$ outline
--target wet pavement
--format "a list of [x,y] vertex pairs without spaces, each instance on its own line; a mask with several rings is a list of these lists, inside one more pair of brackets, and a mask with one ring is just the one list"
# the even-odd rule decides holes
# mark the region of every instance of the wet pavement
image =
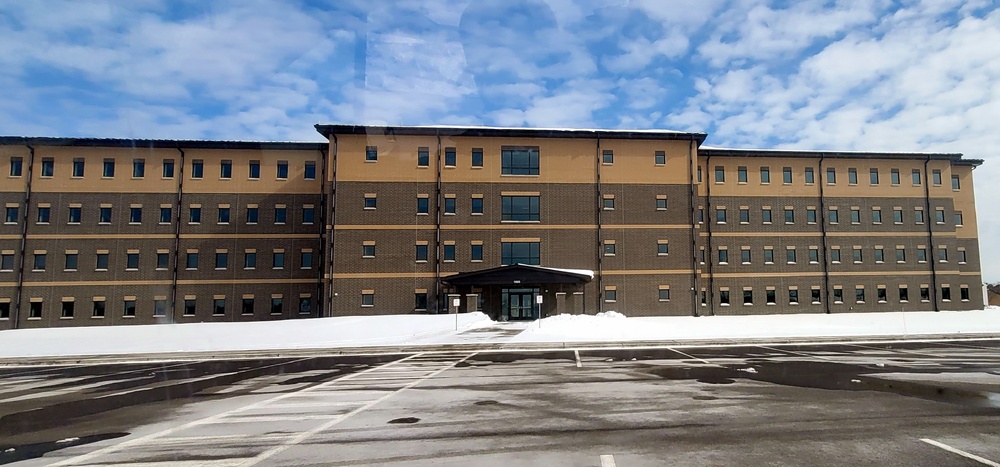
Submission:
[[429,352],[412,354],[27,367],[0,367],[0,464],[35,465],[459,465],[996,465],[1000,460],[1000,340],[946,342],[560,350],[529,352]]

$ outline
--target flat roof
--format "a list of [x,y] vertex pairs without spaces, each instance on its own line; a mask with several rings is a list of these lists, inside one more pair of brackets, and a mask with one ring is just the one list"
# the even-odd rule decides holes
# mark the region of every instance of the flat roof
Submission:
[[0,136],[0,145],[64,146],[69,147],[101,147],[124,148],[169,148],[192,149],[239,149],[262,150],[322,150],[328,148],[328,142],[297,142],[196,140],[150,139],[98,138]]
[[871,151],[808,150],[762,149],[751,149],[723,148],[708,146],[702,146],[699,150],[699,155],[710,156],[737,157],[793,157],[820,158],[883,159],[948,160],[958,165],[965,165],[978,166],[985,162],[980,159],[963,159],[963,154],[959,153],[919,152]]
[[465,137],[575,138],[630,139],[649,140],[695,140],[700,145],[707,138],[707,134],[702,132],[686,132],[656,129],[592,129],[570,128],[530,128],[508,127],[466,126],[390,126],[331,124],[316,124],[315,129],[327,139],[331,134],[344,135],[366,135],[370,134],[387,135],[436,136]]

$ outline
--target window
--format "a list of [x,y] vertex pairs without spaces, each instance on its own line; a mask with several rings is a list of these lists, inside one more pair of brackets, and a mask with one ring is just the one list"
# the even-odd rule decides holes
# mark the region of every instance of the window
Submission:
[[140,158],[141,159],[133,159],[133,171],[132,178],[144,178],[145,170],[145,160]]
[[839,212],[837,209],[831,208],[828,213],[829,217],[829,223],[832,224],[837,224],[839,221]]
[[219,316],[225,314],[226,306],[226,302],[225,298],[213,298],[213,315]]
[[789,167],[784,167],[783,170],[783,183],[786,184],[791,184],[792,182],[792,169]]
[[72,177],[79,178],[84,177],[85,161],[83,158],[74,158],[72,162]]
[[417,167],[429,167],[429,147],[419,147],[417,157]]
[[809,258],[809,262],[812,264],[817,264],[819,261],[818,252],[818,248],[816,247],[810,247],[808,251]]
[[797,305],[799,302],[799,297],[798,290],[796,289],[789,289],[788,292],[788,296],[789,304],[792,305]]
[[657,165],[665,165],[666,161],[665,151],[655,151],[654,154],[654,164]]
[[445,148],[445,159],[444,163],[446,167],[455,167],[457,164],[457,159],[456,148],[452,147],[448,147],[450,148]]
[[894,209],[893,212],[893,220],[895,224],[901,224],[903,221],[903,216],[902,209]]
[[774,258],[773,249],[769,248],[766,248],[763,250],[764,254],[764,260],[765,264],[773,264],[774,262]]
[[443,247],[443,261],[454,262],[456,257],[456,249],[454,244],[444,244]]
[[833,290],[834,303],[843,303],[843,289],[838,287]]
[[741,250],[741,263],[744,264],[751,264],[751,250],[748,248],[744,248],[742,249]]
[[942,177],[941,170],[936,169],[932,171],[932,180],[933,186],[941,186],[942,182]]
[[191,206],[189,209],[189,224],[196,224],[200,223],[201,217],[201,206]]
[[952,175],[951,177],[952,189],[955,190],[960,190],[960,179],[958,175]]
[[160,221],[159,219],[160,224],[170,224],[172,217],[172,207],[160,207]]
[[923,224],[924,222],[924,213],[922,209],[918,208],[916,209],[915,210],[915,223],[918,224]]
[[65,300],[61,302],[61,318],[73,318],[74,316],[75,302],[71,300]]
[[747,183],[748,178],[747,173],[747,168],[743,166],[739,166],[741,167],[738,167],[738,182],[741,183]]
[[862,263],[863,261],[863,256],[862,249],[859,247],[855,247],[853,250],[853,262],[857,264],[858,263]]
[[884,286],[880,286],[876,288],[877,296],[877,302],[880,303],[886,303],[887,301],[887,292],[885,287]]
[[959,264],[966,264],[967,262],[967,257],[966,250],[962,249],[958,249],[958,260]]
[[15,224],[18,222],[19,206],[7,206],[5,216],[5,223],[10,224]]
[[615,198],[612,196],[605,196],[603,199],[603,209],[606,210],[614,210],[615,208]]
[[860,209],[851,208],[851,223],[854,224],[859,224],[860,222]]
[[604,292],[604,302],[617,302],[617,290],[614,288],[606,288]]
[[762,209],[762,221],[764,224],[768,224],[772,223],[772,213],[771,209],[767,208],[763,208],[765,209]]
[[922,285],[920,288],[920,297],[922,302],[929,302],[930,300],[929,287]]
[[272,256],[272,269],[284,269],[285,255],[283,250],[274,250]]
[[244,269],[255,269],[256,265],[257,255],[255,250],[251,251],[249,250],[244,252]]
[[42,158],[41,171],[40,177],[53,177],[54,173],[54,158]]
[[944,224],[945,222],[945,214],[944,209],[937,209],[935,212],[935,220],[937,224]]
[[192,168],[191,179],[199,179],[203,178],[204,164],[203,160],[199,160],[195,159],[197,160],[192,160]]
[[522,264],[535,265],[540,265],[540,242],[503,242],[501,250],[502,255],[501,262],[504,265]]
[[20,157],[10,157],[10,166],[9,175],[12,177],[18,177],[22,176],[23,168],[23,159]]
[[303,178],[306,180],[316,180],[316,162],[312,161],[307,161],[304,165],[304,173]]
[[815,179],[814,170],[812,167],[806,167],[804,173],[805,184],[813,184],[815,183]]
[[189,251],[186,255],[186,269],[191,270],[195,270],[198,268],[199,256],[198,252],[194,251],[195,252]]
[[220,179],[232,179],[232,167],[233,165],[231,160],[223,160],[220,164]]
[[470,255],[471,261],[483,261],[483,244],[472,244],[471,246]]
[[856,287],[855,292],[856,297],[856,302],[859,303],[865,303],[865,292],[864,287]]
[[857,170],[856,168],[849,168],[848,171],[848,183],[851,185],[855,185],[858,183],[858,179]]
[[162,172],[162,178],[174,178],[174,173],[175,163],[173,159],[166,159],[163,161]]
[[115,175],[115,159],[104,159],[103,164],[103,168],[102,177],[107,178],[113,178]]
[[820,289],[816,288],[812,288],[814,289],[811,289],[811,303],[814,304],[820,304],[821,302],[821,293]]
[[483,148],[473,148],[471,155],[471,166],[475,168],[479,168],[483,167]]
[[728,264],[728,249],[724,249],[720,248],[718,252],[718,263],[721,264]]
[[538,175],[538,148],[502,148],[500,154],[501,174],[508,175]]
[[452,197],[446,197],[444,200],[444,210],[446,215],[455,215],[457,210],[456,202],[456,198]]
[[283,205],[279,205],[274,208],[274,224],[285,224],[287,219],[287,209]]
[[427,307],[427,292],[416,292],[414,295],[415,304],[414,308],[418,311],[426,311]]
[[123,316],[128,317],[136,317],[136,301],[134,297],[124,298]]
[[662,301],[661,302],[670,300],[670,289],[663,286],[659,286],[661,287],[658,290],[658,301]]
[[254,312],[254,305],[255,299],[252,297],[243,297],[241,305],[241,313],[244,315],[252,315]]
[[792,248],[786,248],[786,262],[789,264],[795,264],[796,262],[796,249]]
[[903,248],[897,247],[896,250],[896,259],[897,263],[901,263],[905,262],[905,249]]
[[747,208],[740,208],[739,212],[740,222],[742,224],[748,224],[749,222],[749,209]]
[[605,256],[616,256],[616,242],[612,241],[605,240],[604,245],[603,251]]
[[32,271],[44,271],[46,267],[46,253],[41,253],[35,252],[33,258],[33,266]]
[[836,170],[833,168],[828,168],[827,171],[827,183],[830,184],[835,184],[836,182]]
[[656,199],[656,209],[661,211],[667,209],[667,199],[664,197],[660,197],[663,195],[658,195]]
[[840,263],[841,261],[841,251],[839,247],[838,248],[834,248],[830,250],[831,256],[831,262],[836,263]]
[[921,185],[922,183],[921,171],[918,169],[913,169],[911,173],[912,181],[912,185],[917,186]]
[[76,253],[67,252],[65,255],[64,270],[69,271],[76,271],[78,267],[78,254]]
[[129,222],[132,224],[137,224],[141,223],[142,219],[142,207],[130,207],[130,218]]
[[259,208],[255,205],[249,205],[246,210],[246,224],[257,224],[259,217]]
[[899,301],[902,302],[908,302],[908,288],[905,286],[900,286],[898,289],[898,293]]
[[260,169],[261,165],[259,160],[250,160],[248,168],[248,179],[260,179]]
[[161,270],[166,270],[169,266],[169,254],[164,252],[158,252],[156,255],[156,269]]
[[766,291],[766,295],[765,297],[767,306],[768,305],[775,305],[776,303],[776,291],[772,288],[768,288]]
[[13,253],[4,253],[0,255],[0,271],[7,272],[13,271],[14,259]]
[[282,314],[283,310],[283,297],[279,296],[272,296],[271,303],[271,315],[278,315]]
[[927,253],[926,248],[921,247],[917,247],[917,256],[918,262],[924,263],[927,259]]
[[970,300],[969,287],[964,285],[960,287],[960,297],[961,301],[968,301]]
[[942,247],[938,248],[938,256],[939,262],[947,262],[948,260],[948,251],[946,247]]
[[315,207],[312,205],[304,205],[302,208],[302,223],[305,225],[311,225],[315,223]]
[[376,254],[376,246],[375,242],[367,242],[363,246],[362,256],[365,258],[374,258]]
[[363,307],[374,307],[374,293],[370,291],[362,292],[362,296],[361,305]]
[[871,168],[870,171],[870,184],[874,186],[879,184],[879,173],[877,168]]
[[539,203],[539,196],[502,196],[502,221],[539,221],[540,216]]
[[225,270],[228,265],[228,253],[224,251],[217,251],[215,254],[215,270]]
[[717,223],[722,224],[726,223],[726,209],[724,208],[718,208],[717,207],[716,212]]
[[139,253],[135,252],[128,252],[126,255],[126,270],[138,270],[139,266]]
[[881,209],[879,208],[873,208],[872,210],[873,222],[875,224],[881,224],[882,222]]
[[109,259],[109,254],[104,252],[100,252],[96,254],[96,262],[95,271],[105,271],[108,269]]
[[943,285],[941,288],[941,300],[944,301],[951,301],[950,286],[944,285]]
[[667,241],[663,240],[657,242],[657,256],[664,256],[669,254],[669,245]]
[[363,208],[369,210],[373,210],[377,208],[377,198],[375,194],[364,195],[364,201]]
[[603,154],[602,161],[603,164],[607,164],[609,165],[614,163],[614,154],[612,150],[603,150]]
[[703,170],[701,166],[700,165],[697,169],[697,183],[701,183],[702,181],[702,170]]
[[479,215],[483,214],[483,198],[471,198],[471,213],[474,215]]
[[746,305],[753,305],[753,295],[752,290],[743,290],[743,304]]
[[874,250],[874,259],[876,263],[883,263],[884,261],[884,249],[881,247],[876,247]]
[[68,223],[75,224],[80,224],[82,217],[82,208],[77,206],[71,206],[68,210]]
[[807,223],[811,224],[815,224],[817,221],[817,212],[815,208],[807,208]]
[[784,211],[785,223],[788,224],[793,224],[794,222],[794,209],[790,209],[786,208]]
[[418,196],[417,201],[417,215],[425,215],[429,213],[429,198],[426,196]]
[[898,186],[900,183],[900,174],[899,169],[893,168],[890,172],[890,181],[893,186]]
[[154,304],[153,317],[165,317],[168,310],[168,301],[162,298],[154,299]]
[[428,246],[425,244],[419,244],[415,246],[415,261],[420,262],[426,262],[428,259]]
[[720,305],[725,306],[729,306],[730,302],[729,290],[720,290],[719,296],[720,298]]
[[280,180],[287,179],[288,177],[288,161],[277,161],[276,166],[276,178]]
[[42,317],[43,306],[43,302],[39,301],[31,301],[29,309],[29,318],[38,319]]
[[725,181],[725,172],[724,167],[720,166],[716,166],[715,169],[715,182],[718,183],[724,183]]
[[377,146],[366,146],[365,155],[365,162],[376,162],[378,159],[378,153]]
[[306,314],[311,313],[312,309],[312,301],[311,296],[299,296],[299,303],[298,312],[301,314]]
[[106,301],[102,298],[103,299],[94,298],[92,306],[92,317],[99,318],[103,318],[106,313]]

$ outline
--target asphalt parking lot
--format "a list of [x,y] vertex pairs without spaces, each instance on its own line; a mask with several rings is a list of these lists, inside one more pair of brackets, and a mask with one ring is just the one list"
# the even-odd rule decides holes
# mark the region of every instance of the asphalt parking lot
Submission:
[[255,465],[466,465],[627,466],[666,465],[1000,465],[1000,340],[911,343],[845,344],[497,352],[429,352],[412,354],[62,366],[0,367],[0,463],[20,465],[250,466]]

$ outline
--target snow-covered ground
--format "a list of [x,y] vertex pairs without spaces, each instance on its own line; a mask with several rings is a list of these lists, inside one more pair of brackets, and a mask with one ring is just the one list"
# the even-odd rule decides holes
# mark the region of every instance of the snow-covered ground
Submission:
[[808,338],[943,335],[1000,334],[1000,307],[991,307],[985,310],[956,312],[915,312],[693,317],[629,317],[612,311],[594,315],[559,315],[535,322],[494,323],[484,314],[362,316],[245,323],[213,323],[61,328],[0,331],[0,359],[59,356],[115,355],[119,356],[184,352],[204,353],[384,346],[409,346],[451,344],[485,344],[572,343],[705,340],[723,343],[744,338]]

